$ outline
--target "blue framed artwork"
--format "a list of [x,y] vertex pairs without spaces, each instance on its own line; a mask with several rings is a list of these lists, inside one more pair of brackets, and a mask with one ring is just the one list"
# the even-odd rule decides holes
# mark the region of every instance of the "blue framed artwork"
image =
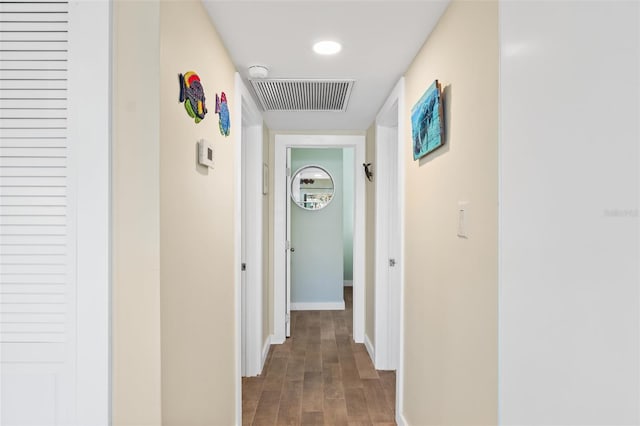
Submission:
[[444,129],[443,116],[442,93],[440,83],[436,79],[426,91],[420,99],[414,106],[411,111],[413,158],[416,161],[444,144]]

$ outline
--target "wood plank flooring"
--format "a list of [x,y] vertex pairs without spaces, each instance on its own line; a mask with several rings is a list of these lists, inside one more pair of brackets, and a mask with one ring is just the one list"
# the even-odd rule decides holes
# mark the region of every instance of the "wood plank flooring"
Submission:
[[375,370],[364,345],[354,343],[352,337],[352,288],[345,287],[345,311],[292,311],[292,336],[282,345],[272,345],[262,375],[242,379],[243,425],[374,425],[378,426],[395,425],[395,372]]

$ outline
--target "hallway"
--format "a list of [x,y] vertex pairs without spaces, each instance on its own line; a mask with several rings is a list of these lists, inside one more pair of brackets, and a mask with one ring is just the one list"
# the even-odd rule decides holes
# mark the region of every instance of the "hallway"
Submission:
[[294,425],[298,424],[313,425],[395,425],[395,372],[375,370],[364,345],[352,342],[352,287],[345,287],[345,311],[292,311],[292,336],[282,345],[275,345],[271,347],[261,376],[242,379],[243,425]]

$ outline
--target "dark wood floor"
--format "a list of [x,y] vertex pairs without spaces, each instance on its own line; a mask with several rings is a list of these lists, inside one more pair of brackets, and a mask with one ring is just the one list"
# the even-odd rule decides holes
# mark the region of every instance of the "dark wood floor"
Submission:
[[351,288],[346,287],[345,292],[346,311],[292,311],[292,333],[284,345],[272,345],[261,376],[242,379],[243,425],[395,425],[395,373],[388,371],[376,371],[364,345],[354,343],[352,337],[352,297]]

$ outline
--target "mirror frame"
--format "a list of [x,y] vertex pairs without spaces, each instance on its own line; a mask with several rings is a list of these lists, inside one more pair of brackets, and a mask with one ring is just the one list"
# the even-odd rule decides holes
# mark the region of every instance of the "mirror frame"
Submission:
[[[319,211],[325,208],[332,202],[335,197],[336,192],[336,188],[335,181],[332,174],[324,167],[319,165],[313,164],[309,164],[303,166],[299,168],[291,175],[290,184],[290,197],[292,202],[296,205],[302,209],[308,211]],[[294,198],[294,191],[293,185],[295,181],[295,177],[302,171],[311,168],[315,168],[321,170],[328,175],[332,185],[332,192],[331,197],[328,202],[321,207],[316,209],[305,207],[303,201],[299,201]]]

